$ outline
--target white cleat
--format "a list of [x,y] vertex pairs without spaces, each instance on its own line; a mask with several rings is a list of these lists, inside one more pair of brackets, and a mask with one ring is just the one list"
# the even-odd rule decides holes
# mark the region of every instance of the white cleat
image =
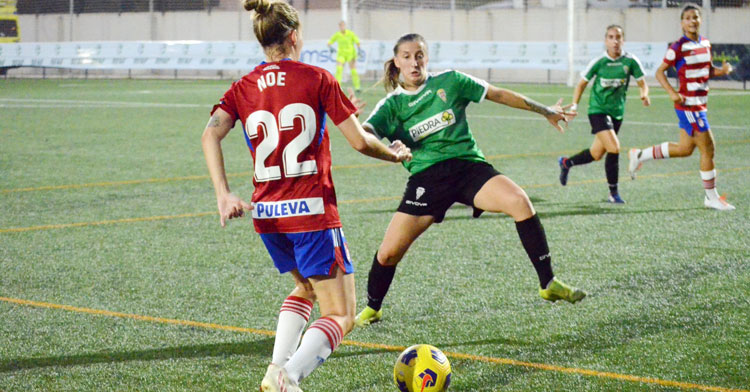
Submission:
[[292,380],[290,380],[285,369],[275,364],[270,364],[260,386],[260,392],[303,392]]
[[639,161],[638,157],[641,151],[642,150],[634,148],[629,150],[628,156],[629,160],[628,171],[632,180],[635,180],[636,176],[636,171],[640,169],[643,163]]
[[704,199],[704,205],[706,208],[710,208],[723,211],[729,211],[737,209],[732,205],[726,202],[725,198],[721,197],[717,199],[713,199],[706,197]]

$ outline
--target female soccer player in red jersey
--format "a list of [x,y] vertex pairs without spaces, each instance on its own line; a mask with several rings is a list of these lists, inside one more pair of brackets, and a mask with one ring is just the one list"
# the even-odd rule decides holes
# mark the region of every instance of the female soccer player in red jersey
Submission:
[[[674,104],[680,127],[685,132],[680,132],[680,139],[678,143],[666,142],[642,149],[632,149],[629,153],[629,171],[631,178],[635,179],[635,172],[641,167],[642,163],[654,159],[662,159],[691,156],[696,146],[700,152],[700,173],[705,191],[704,207],[720,210],[732,210],[736,208],[728,203],[718,194],[715,183],[716,173],[714,162],[714,154],[715,150],[713,136],[707,118],[708,81],[711,77],[729,75],[732,71],[732,66],[724,61],[721,68],[713,66],[710,41],[699,34],[701,22],[701,10],[696,4],[688,4],[683,7],[681,14],[681,25],[684,35],[669,47],[662,64],[658,68],[655,75],[662,87],[666,90]],[[679,91],[675,91],[668,81],[665,73],[669,67],[674,67],[677,71],[679,82]]]
[[[348,142],[360,153],[396,163],[411,158],[409,149],[399,142],[387,147],[362,128],[356,117],[358,109],[342,92],[338,82],[325,70],[298,62],[302,46],[298,12],[285,2],[277,0],[244,0],[245,9],[255,11],[253,30],[266,55],[266,61],[231,86],[213,110],[202,137],[203,150],[215,190],[222,227],[226,220],[243,216],[246,210],[251,210],[255,228],[260,235],[277,269],[282,273],[289,272],[295,281],[295,288],[281,306],[277,328],[272,360],[261,383],[261,391],[300,391],[298,383],[324,361],[352,328],[355,309],[355,298],[353,268],[339,218],[331,172],[330,142],[326,124],[326,113],[340,129]],[[254,161],[254,170],[252,203],[248,203],[230,192],[224,168],[221,142],[238,120],[242,121],[246,141]],[[319,303],[321,317],[311,324],[301,339],[315,300]]]

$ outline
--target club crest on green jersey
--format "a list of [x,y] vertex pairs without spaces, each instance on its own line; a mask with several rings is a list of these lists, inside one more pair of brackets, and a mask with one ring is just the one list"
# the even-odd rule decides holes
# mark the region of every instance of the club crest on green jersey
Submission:
[[437,94],[440,99],[445,103],[447,102],[447,96],[445,90],[441,88],[437,90]]

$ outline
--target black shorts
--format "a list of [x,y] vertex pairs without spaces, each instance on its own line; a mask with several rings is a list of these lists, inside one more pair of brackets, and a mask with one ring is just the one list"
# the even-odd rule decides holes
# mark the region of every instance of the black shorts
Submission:
[[[429,215],[435,217],[435,223],[442,222],[448,209],[453,203],[458,202],[466,205],[473,206],[474,197],[488,180],[500,174],[492,165],[484,162],[477,162],[459,159],[450,159],[438,163],[421,172],[415,174],[409,177],[403,197],[397,211],[414,216],[422,216]],[[482,212],[475,208],[475,218]]]
[[592,128],[591,133],[595,134],[599,132],[608,130],[613,129],[617,135],[623,120],[615,120],[609,115],[605,114],[589,114],[588,117]]

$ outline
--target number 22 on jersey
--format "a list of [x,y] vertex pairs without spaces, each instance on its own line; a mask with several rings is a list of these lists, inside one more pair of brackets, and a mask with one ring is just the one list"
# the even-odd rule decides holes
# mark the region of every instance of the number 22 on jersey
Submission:
[[[264,135],[257,147],[254,165],[254,176],[256,181],[264,182],[282,179],[281,166],[272,164],[266,165],[267,158],[277,149],[282,148],[281,161],[276,163],[280,163],[283,168],[285,177],[298,177],[317,173],[317,165],[315,160],[298,161],[299,154],[303,151],[313,142],[316,132],[316,113],[309,105],[302,103],[292,103],[282,108],[279,112],[277,120],[273,113],[263,110],[256,111],[250,114],[246,121],[246,136],[251,140],[259,137],[259,129]],[[284,146],[280,144],[281,132],[294,130],[295,119],[301,122],[301,130],[300,134]]]

